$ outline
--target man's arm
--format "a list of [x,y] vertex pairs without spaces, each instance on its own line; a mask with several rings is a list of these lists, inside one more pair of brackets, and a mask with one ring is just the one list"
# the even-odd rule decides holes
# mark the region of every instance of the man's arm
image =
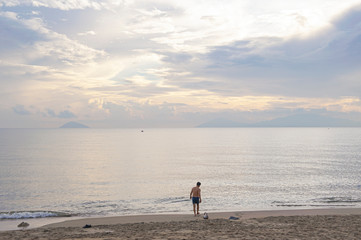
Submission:
[[193,189],[193,187],[190,193],[190,199],[192,199]]
[[202,202],[201,195],[201,189],[199,189],[199,194],[200,204]]

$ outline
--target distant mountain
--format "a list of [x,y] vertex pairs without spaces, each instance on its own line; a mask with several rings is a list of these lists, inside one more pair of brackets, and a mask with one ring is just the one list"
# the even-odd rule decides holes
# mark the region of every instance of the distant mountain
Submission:
[[260,122],[252,125],[254,127],[361,127],[361,122],[357,122],[345,119],[334,118],[320,115],[312,114],[299,114],[297,115],[293,115],[285,117],[277,118],[272,120]]
[[217,120],[213,120],[202,124],[196,127],[210,127],[208,128],[215,127],[213,128],[220,127],[361,127],[361,122],[351,121],[352,120],[343,119],[328,117],[320,115],[312,114],[296,114],[298,115],[293,115],[285,117],[277,118],[272,120],[259,122],[252,124],[244,124],[226,120],[219,121]]
[[89,128],[89,127],[83,124],[76,122],[72,122],[74,121],[70,122],[69,122],[61,126],[60,128]]

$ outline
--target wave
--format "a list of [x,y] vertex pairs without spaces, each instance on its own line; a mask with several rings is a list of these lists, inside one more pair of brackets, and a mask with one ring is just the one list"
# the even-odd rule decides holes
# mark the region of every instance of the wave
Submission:
[[300,202],[273,201],[271,204],[274,206],[281,207],[320,207],[335,206],[339,207],[350,206],[354,206],[359,203],[361,203],[361,198],[347,197],[324,197],[322,198],[318,198],[309,200],[305,202],[300,203]]
[[168,197],[170,198],[166,198],[156,199],[155,202],[158,203],[166,204],[167,203],[172,204],[177,203],[188,202],[190,201],[189,198],[183,197]]
[[313,199],[314,202],[318,202],[330,204],[337,203],[360,203],[361,201],[361,199],[360,198],[346,197],[324,197],[326,198]]
[[38,218],[57,217],[67,217],[72,216],[69,214],[60,212],[48,211],[14,211],[12,212],[4,212],[0,213],[0,220],[9,219],[21,219]]

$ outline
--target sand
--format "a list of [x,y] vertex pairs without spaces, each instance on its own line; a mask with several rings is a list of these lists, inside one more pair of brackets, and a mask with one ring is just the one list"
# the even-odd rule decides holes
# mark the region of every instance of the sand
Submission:
[[[162,215],[128,216],[97,218],[89,218],[73,220],[47,225],[39,228],[0,232],[0,239],[78,239],[101,239],[105,240],[116,239],[361,239],[361,208],[349,209],[328,209],[306,210],[260,211],[252,211],[217,213],[209,213],[209,220],[204,220],[202,215],[195,217],[191,215],[174,214]],[[92,228],[81,228],[86,224],[90,224]],[[228,220],[231,216],[239,218],[238,220]]]

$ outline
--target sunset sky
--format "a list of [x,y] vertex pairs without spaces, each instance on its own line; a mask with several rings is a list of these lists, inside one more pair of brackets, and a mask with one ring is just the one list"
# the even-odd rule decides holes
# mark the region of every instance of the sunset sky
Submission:
[[245,123],[249,123],[301,113],[312,113],[354,120],[361,120],[361,0],[302,0],[237,0],[180,1],[85,0],[0,0],[0,128],[15,127],[37,128],[42,127],[57,127],[69,121],[76,121],[95,127],[192,127],[213,119],[222,118]]

